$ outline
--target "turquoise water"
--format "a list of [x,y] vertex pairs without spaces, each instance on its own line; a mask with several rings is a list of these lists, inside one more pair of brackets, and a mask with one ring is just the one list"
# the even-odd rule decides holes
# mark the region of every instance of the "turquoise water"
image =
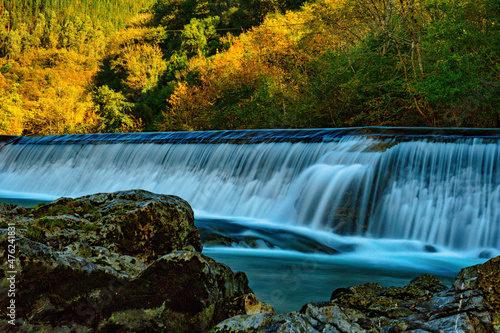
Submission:
[[[263,221],[245,219],[233,221],[217,218],[211,217],[199,217],[195,223],[202,230],[211,225],[215,225],[219,233],[235,238],[235,242],[230,247],[205,247],[202,253],[230,266],[233,270],[245,272],[249,278],[250,286],[261,301],[269,302],[279,312],[297,311],[307,302],[328,301],[332,292],[337,288],[353,286],[369,282],[376,282],[384,286],[403,286],[419,275],[426,273],[435,274],[444,284],[451,285],[456,275],[464,267],[485,262],[486,258],[478,258],[478,253],[450,251],[444,248],[432,247],[422,242],[387,239],[369,239],[362,237],[339,237],[326,232],[279,226]],[[237,241],[249,237],[263,240],[258,248],[251,248],[243,241]],[[332,254],[325,253],[325,245],[332,249],[349,250]],[[245,227],[235,228],[235,224],[240,224]]]

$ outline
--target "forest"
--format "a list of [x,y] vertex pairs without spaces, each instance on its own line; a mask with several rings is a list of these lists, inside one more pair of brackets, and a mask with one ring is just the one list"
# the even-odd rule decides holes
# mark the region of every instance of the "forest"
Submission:
[[500,0],[219,0],[214,1],[200,0],[0,0],[0,134],[33,136],[63,134],[148,131],[177,131],[276,128],[302,128],[378,126],[474,127],[483,128],[500,127]]

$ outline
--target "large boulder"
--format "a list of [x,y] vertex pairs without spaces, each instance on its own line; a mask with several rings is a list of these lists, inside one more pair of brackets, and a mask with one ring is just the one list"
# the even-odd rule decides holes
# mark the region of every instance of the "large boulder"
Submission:
[[336,332],[348,333],[355,332],[500,332],[500,256],[490,260],[484,264],[465,268],[457,276],[454,285],[450,288],[446,287],[434,276],[425,274],[409,282],[406,286],[385,288],[375,283],[369,283],[354,287],[337,289],[332,294],[330,301],[318,303],[308,303],[299,311],[286,314],[265,313],[253,315],[239,315],[225,320],[217,325],[213,332]]
[[[137,320],[152,322],[156,325],[161,324],[156,328],[152,327],[147,331],[170,332],[204,332],[209,330],[216,324],[231,315],[234,308],[231,302],[237,298],[242,298],[247,294],[251,293],[246,275],[242,273],[233,273],[226,265],[220,264],[198,252],[188,251],[177,251],[162,257],[153,263],[136,278],[126,285],[109,306],[104,308],[104,312],[108,312],[111,316],[99,326],[99,331],[108,331],[110,327],[130,331],[130,319],[128,314],[149,313]],[[149,320],[151,316],[155,317],[154,321]]]
[[196,251],[201,251],[202,247],[198,230],[194,225],[193,211],[187,202],[175,196],[157,194],[140,190],[132,190],[113,193],[103,193],[86,196],[74,199],[68,198],[61,198],[49,204],[36,206],[32,209],[14,209],[11,214],[4,214],[4,219],[15,220],[20,227],[25,226],[27,230],[26,236],[59,250],[73,243],[76,238],[91,246],[100,246],[115,250],[119,253],[136,256],[146,261],[153,260],[171,251],[181,249],[191,244]]
[[[106,332],[115,331],[138,332],[205,332],[222,320],[234,315],[249,313],[245,301],[254,297],[245,274],[232,272],[228,266],[216,262],[200,253],[202,247],[198,230],[194,225],[193,211],[185,201],[177,197],[136,190],[92,195],[74,199],[64,198],[29,209],[11,205],[0,204],[0,254],[7,259],[10,245],[16,246],[11,261],[5,260],[1,263],[0,304],[0,331],[11,329],[13,323],[27,331],[51,331]],[[8,305],[15,302],[15,312],[9,317]],[[11,286],[15,286],[15,295],[8,296]]]

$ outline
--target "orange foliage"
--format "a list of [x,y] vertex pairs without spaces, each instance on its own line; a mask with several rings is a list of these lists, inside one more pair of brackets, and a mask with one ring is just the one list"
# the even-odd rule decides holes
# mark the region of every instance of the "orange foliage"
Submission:
[[[5,75],[7,79],[7,84],[10,88],[15,87],[18,94],[19,103],[13,103],[20,109],[16,111],[16,120],[15,129],[0,128],[1,133],[5,134],[15,132],[16,134],[41,135],[88,132],[96,122],[98,118],[94,115],[93,108],[87,88],[97,68],[96,64],[84,56],[80,55],[73,51],[35,49],[28,52],[24,52],[16,61],[10,60],[11,68]],[[4,115],[8,112],[4,110]]]
[[[164,114],[165,123],[160,125],[161,129],[175,129],[176,124],[187,124],[183,129],[192,130],[200,130],[230,128],[253,128],[257,126],[270,127],[269,118],[277,118],[287,118],[287,103],[297,99],[300,88],[297,81],[297,75],[312,56],[302,50],[304,39],[310,31],[307,28],[307,17],[301,12],[289,12],[284,15],[279,14],[268,16],[262,25],[254,28],[236,38],[228,34],[222,42],[230,45],[227,50],[209,58],[198,56],[190,60],[188,71],[197,75],[198,79],[193,85],[185,82],[179,84],[168,102],[170,106]],[[241,111],[247,109],[252,111]]]

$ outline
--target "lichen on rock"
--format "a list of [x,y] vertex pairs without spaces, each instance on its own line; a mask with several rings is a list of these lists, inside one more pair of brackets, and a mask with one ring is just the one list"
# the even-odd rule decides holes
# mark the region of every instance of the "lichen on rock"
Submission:
[[[198,229],[194,225],[193,211],[187,202],[175,196],[162,195],[139,190],[112,193],[102,193],[73,199],[62,198],[49,204],[42,204],[30,209],[11,205],[0,205],[0,221],[5,228],[8,223],[15,223],[17,232],[16,241],[17,297],[16,324],[27,331],[75,331],[179,332],[206,332],[223,319],[245,312],[244,298],[253,294],[245,274],[240,272],[234,273],[229,267],[201,254],[202,246]],[[5,261],[0,268],[0,292],[4,294],[8,287],[6,276],[9,270]],[[0,253],[3,257],[7,248],[7,235],[4,231],[0,236]],[[2,318],[0,327],[6,327],[5,311],[8,299],[4,298],[0,302]]]

